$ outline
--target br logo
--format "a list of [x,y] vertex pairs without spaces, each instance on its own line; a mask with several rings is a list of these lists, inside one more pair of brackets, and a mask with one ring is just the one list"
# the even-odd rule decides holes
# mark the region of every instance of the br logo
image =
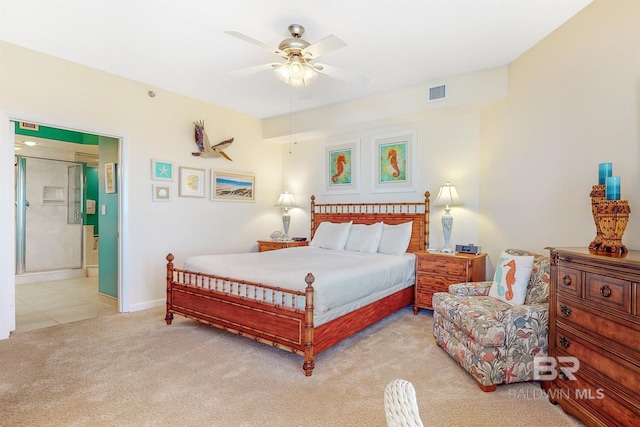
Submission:
[[[546,380],[551,381],[555,379],[560,375],[562,379],[572,380],[576,380],[576,377],[572,374],[579,370],[580,362],[578,358],[570,356],[563,356],[553,357],[541,355],[541,356],[534,356],[533,376],[535,380]],[[559,362],[562,366],[558,367]]]

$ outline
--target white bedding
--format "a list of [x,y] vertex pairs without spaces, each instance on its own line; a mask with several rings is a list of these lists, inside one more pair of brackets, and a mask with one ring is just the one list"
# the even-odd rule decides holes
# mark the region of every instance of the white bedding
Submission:
[[[308,246],[254,253],[207,255],[190,257],[185,261],[184,270],[199,272],[286,288],[292,290],[304,291],[306,285],[304,280],[308,272],[316,277],[313,285],[315,292],[314,309],[317,325],[329,320],[323,314],[331,311],[340,312],[349,312],[348,304],[355,304],[355,309],[373,300],[370,295],[384,296],[411,285],[415,284],[415,254],[407,253],[401,256],[340,250],[330,250]],[[322,317],[323,322],[317,322]]]

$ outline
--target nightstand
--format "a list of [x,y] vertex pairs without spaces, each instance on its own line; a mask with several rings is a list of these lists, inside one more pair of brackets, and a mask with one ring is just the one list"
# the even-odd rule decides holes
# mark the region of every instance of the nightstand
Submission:
[[286,241],[264,240],[258,240],[258,252],[282,249],[284,248],[304,246],[308,246],[309,241]]
[[482,281],[486,280],[486,254],[465,254],[461,253],[451,254],[423,252],[416,252],[416,277],[415,296],[413,308],[415,315],[422,308],[433,310],[432,297],[435,292],[448,292],[449,285],[458,283]]

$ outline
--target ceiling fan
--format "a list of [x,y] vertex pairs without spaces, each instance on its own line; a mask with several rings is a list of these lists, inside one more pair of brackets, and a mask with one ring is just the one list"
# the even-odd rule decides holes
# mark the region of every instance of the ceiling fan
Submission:
[[274,62],[250,67],[235,71],[231,74],[243,76],[269,69],[273,69],[278,77],[284,82],[295,87],[310,85],[317,77],[319,72],[337,79],[359,84],[367,84],[369,79],[336,67],[315,62],[318,57],[331,51],[347,46],[345,42],[334,35],[330,35],[312,44],[301,38],[305,30],[303,26],[298,24],[293,24],[288,27],[291,37],[281,41],[277,49],[246,35],[235,31],[225,31],[225,33],[260,47],[282,58],[284,62]]

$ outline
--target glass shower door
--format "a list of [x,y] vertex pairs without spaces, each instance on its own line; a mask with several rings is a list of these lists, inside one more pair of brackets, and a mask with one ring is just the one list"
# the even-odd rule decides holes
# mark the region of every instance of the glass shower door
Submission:
[[67,224],[82,224],[82,217],[83,209],[82,211],[83,189],[83,166],[80,164],[79,164],[68,167],[68,182],[67,219]]
[[17,244],[16,253],[23,253],[22,266],[16,265],[16,274],[82,268],[82,191],[83,183],[82,164],[74,162],[37,158],[25,157],[16,164],[20,169],[17,174],[16,194],[23,197],[17,197],[16,210],[24,210],[16,214],[17,226]]

